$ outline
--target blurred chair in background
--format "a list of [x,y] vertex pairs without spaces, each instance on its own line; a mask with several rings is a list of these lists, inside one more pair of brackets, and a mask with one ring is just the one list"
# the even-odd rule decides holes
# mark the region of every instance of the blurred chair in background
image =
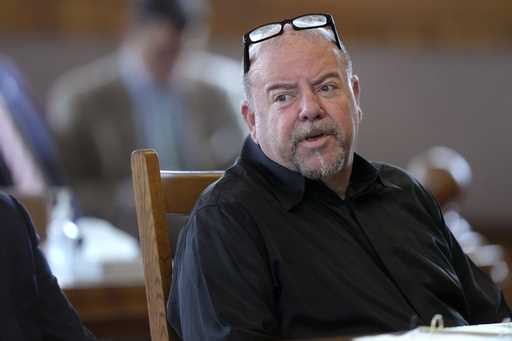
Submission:
[[490,274],[495,283],[502,283],[508,276],[508,267],[504,259],[504,251],[502,247],[490,244],[480,233],[474,231],[469,223],[460,215],[459,206],[471,182],[472,174],[469,164],[462,155],[449,148],[437,146],[417,155],[409,162],[408,169],[411,174],[418,179],[423,186],[431,192],[441,207],[445,221],[466,254],[480,267]]
[[50,124],[56,134],[73,188],[77,193],[84,214],[103,218],[133,235],[137,235],[135,212],[131,187],[129,160],[131,151],[137,148],[150,147],[159,151],[163,168],[177,170],[195,169],[200,170],[223,169],[233,162],[244,135],[238,121],[233,106],[229,100],[230,94],[222,85],[234,81],[220,78],[211,79],[208,70],[222,69],[218,59],[205,58],[205,54],[189,46],[188,33],[200,31],[207,26],[204,3],[200,1],[168,0],[140,0],[133,3],[133,15],[128,32],[117,53],[64,75],[55,85],[49,104]]

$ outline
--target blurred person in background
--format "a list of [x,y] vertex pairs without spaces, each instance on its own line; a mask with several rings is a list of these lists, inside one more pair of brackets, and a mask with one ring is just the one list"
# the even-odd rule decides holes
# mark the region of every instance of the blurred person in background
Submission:
[[0,187],[24,194],[33,195],[41,195],[51,186],[65,186],[64,178],[54,143],[43,116],[32,99],[26,83],[12,61],[4,56],[0,56]]
[[472,177],[472,172],[469,164],[463,156],[454,150],[444,146],[436,146],[416,155],[409,163],[407,169],[426,189],[430,191],[441,207],[445,221],[464,251],[474,263],[487,272],[496,283],[501,284],[507,279],[509,271],[508,266],[504,259],[504,249],[498,245],[489,244],[485,237],[474,230],[468,222],[460,213],[460,204],[470,185]]
[[77,313],[68,301],[58,284],[49,267],[43,254],[38,246],[38,238],[29,216],[22,206],[12,197],[0,192],[0,271],[1,275],[0,284],[0,339],[12,341],[40,341],[47,340],[76,341],[95,340],[94,336],[83,326]]
[[66,219],[75,220],[79,215],[79,208],[71,192],[67,198],[68,203],[61,202],[59,194],[67,185],[55,144],[43,115],[32,97],[27,84],[13,62],[5,56],[0,56],[0,188],[16,196],[29,210],[40,235],[45,240],[49,223],[53,216],[53,211],[57,204],[68,204]]
[[148,147],[158,150],[162,168],[177,170],[195,170],[224,169],[232,163],[237,154],[237,147],[244,137],[233,107],[229,100],[230,93],[220,86],[230,80],[212,77],[209,70],[222,69],[223,61],[198,51],[194,47],[195,41],[187,42],[189,32],[196,33],[207,28],[205,3],[195,1],[143,0],[133,2],[133,14],[129,30],[116,53],[66,74],[55,85],[49,104],[49,116],[50,124],[57,137],[73,187],[76,191],[84,214],[105,219],[133,235],[137,235],[135,214],[130,176],[130,154],[135,148]]

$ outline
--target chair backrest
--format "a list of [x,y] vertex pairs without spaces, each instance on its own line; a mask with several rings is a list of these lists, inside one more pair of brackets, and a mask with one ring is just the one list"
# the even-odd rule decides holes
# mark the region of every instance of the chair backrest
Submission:
[[134,150],[131,159],[132,175],[140,241],[144,265],[144,273],[151,337],[151,341],[174,341],[178,339],[173,330],[168,327],[166,316],[166,303],[168,298],[171,280],[171,261],[173,253],[169,239],[169,229],[177,228],[167,221],[167,214],[189,214],[201,192],[210,184],[223,175],[223,171],[193,172],[171,171],[160,170],[159,162],[157,153],[151,149]]

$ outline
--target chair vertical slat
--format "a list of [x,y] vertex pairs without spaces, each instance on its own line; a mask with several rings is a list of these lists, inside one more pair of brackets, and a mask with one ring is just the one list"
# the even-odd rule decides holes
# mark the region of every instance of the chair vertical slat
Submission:
[[133,183],[141,248],[143,253],[144,273],[151,337],[152,341],[169,341],[169,330],[166,318],[166,298],[169,292],[170,278],[170,245],[167,235],[167,229],[165,217],[165,206],[161,186],[159,161],[156,152],[152,150],[138,150],[133,153],[131,158]]
[[152,341],[175,341],[179,340],[173,329],[168,327],[166,316],[166,305],[170,289],[172,265],[171,260],[173,252],[169,238],[169,228],[178,228],[178,226],[168,226],[166,214],[170,213],[181,214],[189,214],[202,191],[210,184],[222,176],[224,172],[220,171],[198,172],[185,172],[160,170],[157,152],[151,149],[135,150],[131,159],[133,183],[140,241],[144,265],[144,272],[150,329]]

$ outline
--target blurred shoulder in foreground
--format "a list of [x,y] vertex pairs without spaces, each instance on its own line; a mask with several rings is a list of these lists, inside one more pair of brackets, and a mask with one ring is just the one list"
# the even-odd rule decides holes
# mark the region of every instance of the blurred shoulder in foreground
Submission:
[[45,258],[38,246],[38,237],[27,213],[24,209],[13,197],[0,193],[0,248],[2,256],[0,258],[0,269],[2,276],[0,283],[0,314],[3,325],[0,330],[2,340],[38,341],[47,340],[95,340],[94,336],[83,326],[78,315],[66,298],[49,268]]

